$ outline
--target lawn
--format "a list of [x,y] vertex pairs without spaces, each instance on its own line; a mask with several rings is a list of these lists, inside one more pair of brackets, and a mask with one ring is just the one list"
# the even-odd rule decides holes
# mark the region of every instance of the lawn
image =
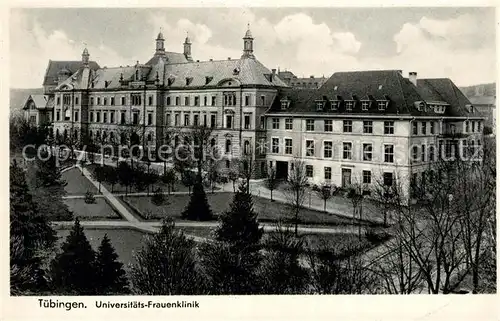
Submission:
[[67,182],[65,189],[68,195],[84,195],[88,190],[95,194],[99,193],[97,188],[86,178],[82,175],[80,170],[76,168],[73,168],[62,173],[62,179]]
[[96,198],[96,203],[90,204],[85,203],[84,199],[64,199],[64,203],[68,205],[69,210],[73,212],[75,217],[78,217],[83,220],[96,220],[117,219],[121,219],[121,216],[108,204],[104,198]]
[[[167,204],[161,206],[157,206],[151,202],[151,197],[143,196],[137,196],[121,197],[122,201],[137,214],[146,219],[157,220],[167,216],[177,219],[181,219],[181,214],[188,203],[190,196],[185,194],[176,194],[167,196]],[[259,221],[264,222],[275,222],[280,219],[284,221],[293,221],[294,217],[292,213],[292,209],[290,205],[276,201],[272,202],[268,199],[256,196],[252,196],[254,204],[254,209],[258,214]],[[353,219],[346,217],[305,208],[302,208],[299,215],[300,223],[308,225],[351,225]],[[233,193],[227,192],[212,193],[207,193],[207,198],[213,212],[217,216],[227,209],[232,200]],[[370,224],[362,221],[362,225]]]

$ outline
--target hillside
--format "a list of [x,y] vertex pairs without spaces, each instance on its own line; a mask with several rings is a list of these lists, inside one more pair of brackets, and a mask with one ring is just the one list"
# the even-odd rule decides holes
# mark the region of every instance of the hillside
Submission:
[[496,94],[496,83],[490,83],[486,84],[482,84],[465,87],[460,87],[460,89],[467,97],[480,96],[495,96]]
[[29,89],[21,88],[23,89],[17,88],[11,88],[10,91],[10,109],[11,113],[15,113],[21,110],[25,101],[30,94],[43,94],[43,88],[37,88]]

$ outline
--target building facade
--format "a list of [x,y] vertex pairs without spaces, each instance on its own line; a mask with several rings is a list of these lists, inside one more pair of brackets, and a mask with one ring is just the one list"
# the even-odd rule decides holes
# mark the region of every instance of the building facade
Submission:
[[230,160],[246,154],[254,159],[258,169],[265,169],[265,154],[254,153],[257,142],[266,139],[264,116],[274,100],[278,90],[288,86],[277,77],[276,70],[269,70],[258,61],[253,52],[253,38],[249,29],[243,39],[243,52],[240,59],[194,61],[191,56],[191,42],[189,38],[185,38],[183,54],[165,51],[165,39],[160,31],[155,41],[156,49],[152,58],[144,64],[138,62],[133,66],[101,68],[95,63],[91,65],[89,52],[84,50],[79,68],[73,73],[66,73],[58,79],[58,84],[51,92],[54,97],[54,130],[56,137],[71,138],[84,143],[95,142],[101,143],[138,144],[153,151],[163,144],[175,145],[183,138],[178,135],[172,137],[170,129],[179,129],[202,125],[213,128],[213,143],[223,147],[222,153],[228,167]]
[[417,79],[414,72],[406,79],[399,70],[383,71],[337,72],[318,90],[301,90],[287,89],[281,90],[267,115],[268,166],[274,166],[278,176],[286,179],[296,158],[302,160],[305,166],[306,174],[311,184],[332,184],[345,187],[355,183],[364,186],[367,191],[376,183],[392,185],[395,178],[409,189],[410,181],[423,184],[435,174],[429,169],[429,165],[436,161],[439,154],[448,155],[481,144],[483,119],[466,98],[449,79]]
[[53,99],[50,99],[50,96],[46,95],[36,95],[32,94],[34,95],[29,95],[25,102],[23,107],[24,117],[32,126],[48,126],[52,125],[53,107]]
[[295,88],[302,89],[318,89],[329,79],[325,77],[316,77],[313,75],[307,78],[305,77],[298,77],[290,71],[282,71],[284,72],[279,71],[278,74],[280,78],[288,85]]

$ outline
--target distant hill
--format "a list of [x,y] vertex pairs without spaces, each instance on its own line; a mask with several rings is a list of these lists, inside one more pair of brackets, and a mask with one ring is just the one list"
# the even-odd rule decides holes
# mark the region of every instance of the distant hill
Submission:
[[496,96],[496,83],[489,83],[487,84],[482,84],[465,87],[460,87],[460,89],[467,97],[480,96]]
[[25,88],[19,89],[21,88],[11,88],[10,91],[10,109],[11,113],[16,113],[20,111],[23,107],[23,105],[30,94],[43,94],[43,88],[23,89]]

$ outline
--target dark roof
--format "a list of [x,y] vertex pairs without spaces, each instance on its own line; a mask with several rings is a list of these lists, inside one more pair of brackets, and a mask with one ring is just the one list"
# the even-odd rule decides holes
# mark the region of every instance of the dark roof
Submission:
[[[290,96],[293,102],[285,112],[332,114],[347,113],[351,114],[384,115],[442,115],[434,113],[433,109],[419,111],[415,105],[421,102],[440,104],[449,104],[444,115],[453,116],[466,115],[471,116],[466,107],[470,103],[467,99],[449,79],[424,79],[417,82],[418,88],[409,79],[404,78],[400,70],[376,70],[372,71],[338,72],[333,74],[318,90],[303,90],[293,89],[280,91],[275,103],[270,111],[275,112],[281,111],[280,99],[285,96]],[[344,102],[350,100],[357,102],[352,111],[346,111]],[[326,101],[323,111],[316,111],[316,100]],[[377,101],[387,101],[388,105],[385,110],[378,110]],[[363,111],[361,101],[372,101],[368,111]],[[341,101],[340,107],[336,110],[331,110],[330,106],[334,101]],[[297,97],[294,101],[294,91]],[[309,97],[304,99],[307,92]]]
[[155,55],[144,65],[153,65],[157,64],[161,56],[164,60],[166,58],[167,63],[174,64],[181,63],[185,63],[189,61],[183,53],[167,52],[165,52],[165,55]]
[[[57,85],[58,79],[58,72],[63,69],[68,69],[72,75],[82,66],[82,61],[54,61],[50,60],[44,77],[43,86]],[[89,61],[89,67],[93,70],[99,69],[99,65],[94,61]]]
[[495,105],[496,103],[496,97],[494,96],[473,96],[468,98],[473,105]]
[[[316,89],[308,89],[288,88],[284,88],[279,91],[278,96],[274,100],[269,110],[269,112],[281,111],[294,113],[295,112],[301,112],[303,108],[304,104],[308,102],[312,95],[316,94]],[[281,110],[281,100],[288,100],[290,103],[286,110]]]

